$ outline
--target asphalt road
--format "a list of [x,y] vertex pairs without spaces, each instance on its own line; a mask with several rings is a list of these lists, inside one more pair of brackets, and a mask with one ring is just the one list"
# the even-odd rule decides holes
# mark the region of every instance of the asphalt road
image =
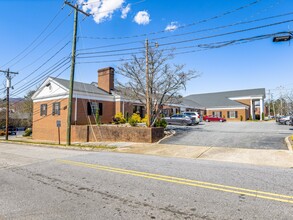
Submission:
[[292,219],[293,205],[293,187],[292,183],[293,169],[283,169],[268,167],[256,167],[230,163],[221,163],[213,161],[183,159],[104,152],[87,152],[6,144],[0,143],[0,219],[159,219],[277,219]]
[[170,129],[173,129],[177,132],[174,136],[166,139],[161,142],[163,144],[172,144],[196,146],[228,147],[256,149],[282,149],[286,150],[288,149],[284,141],[285,138],[293,133],[293,126],[279,125],[274,122],[226,122],[222,123],[214,122],[201,122],[200,125],[192,126],[169,126]]

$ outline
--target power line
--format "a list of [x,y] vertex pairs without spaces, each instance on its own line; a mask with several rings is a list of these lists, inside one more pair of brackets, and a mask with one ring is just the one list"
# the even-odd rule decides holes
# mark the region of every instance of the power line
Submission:
[[[44,66],[50,61],[65,48],[69,45],[70,42],[71,44],[71,41],[69,41],[64,45],[54,54],[42,64],[36,69],[26,76],[26,78],[27,78],[34,74],[35,73]],[[13,85],[16,85],[22,82],[21,80],[16,83]]]
[[29,48],[37,41],[50,26],[58,16],[61,12],[63,9],[62,7],[58,12],[48,24],[34,40],[24,49],[17,55],[13,58],[3,65],[4,66],[5,66],[20,56]]
[[[54,69],[53,69],[49,71],[45,74],[44,74],[35,80],[34,81],[33,83],[29,84],[26,85],[15,91],[15,92],[11,95],[16,96],[20,94],[29,88],[30,88],[44,80],[44,79],[50,75],[53,70],[55,72],[59,70],[68,64],[69,64],[70,61],[69,61],[65,63],[63,63],[63,65],[57,68],[56,66]],[[67,66],[62,72],[62,73],[67,70],[70,66]]]
[[[270,27],[282,24],[292,22],[293,20],[292,18],[291,20],[289,20],[273,23],[268,24],[254,27],[250,28],[233,31],[219,34],[206,36],[195,38],[178,41],[165,43],[159,43],[160,47],[170,45],[178,44],[202,40],[230,35],[239,33],[246,32],[259,29]],[[113,50],[100,51],[88,52],[83,52],[78,54],[80,57],[80,55],[99,54],[112,53],[114,52],[131,51],[145,48],[143,47],[135,47],[131,48],[125,48]]]
[[[199,24],[208,22],[212,20],[214,20],[239,11],[252,6],[258,3],[263,0],[257,0],[250,3],[237,8],[212,17],[198,21],[186,25],[182,25],[178,27],[178,29],[182,29],[185,28]],[[146,37],[150,35],[154,35],[164,33],[169,31],[165,30],[160,30],[160,31],[137,35],[128,36],[118,37],[96,37],[96,39],[105,40],[106,40],[125,39],[143,37]]]
[[25,58],[30,54],[37,48],[42,44],[44,43],[46,39],[54,33],[64,22],[68,19],[69,15],[65,17],[51,32],[45,37],[33,48],[21,58],[19,59],[11,65],[10,65],[11,67],[14,66]]
[[160,44],[160,46],[163,46],[177,44],[189,42],[200,40],[207,39],[224,36],[233,34],[245,32],[255,30],[278,25],[291,22],[293,21],[293,19],[289,20],[273,23],[265,25],[259,26],[254,27],[240,30],[233,31],[231,32],[227,32],[225,33],[208,36],[197,38],[189,39],[180,41],[164,43],[165,44]]
[[[233,27],[239,25],[248,24],[261,21],[277,18],[283,17],[285,16],[292,15],[293,13],[293,12],[288,12],[290,13],[279,14],[281,15],[276,15],[258,19],[253,20],[249,21],[243,21],[230,24],[216,27],[212,28],[208,28],[195,31],[178,34],[155,38],[149,39],[152,41],[163,39],[171,38],[175,37],[184,36],[192,34],[204,32],[217,30],[220,29],[224,29],[229,27]],[[137,43],[141,43],[143,41],[137,40],[139,41],[134,41],[123,43],[113,44],[95,47],[80,49],[78,51],[90,50],[104,48],[117,46],[128,45]],[[91,37],[79,37],[82,38],[90,38],[91,40]]]

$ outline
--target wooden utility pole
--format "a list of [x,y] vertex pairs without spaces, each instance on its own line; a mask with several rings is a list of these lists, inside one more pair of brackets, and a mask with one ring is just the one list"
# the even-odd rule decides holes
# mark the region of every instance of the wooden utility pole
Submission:
[[69,86],[70,86],[69,90],[68,107],[67,126],[67,134],[66,143],[67,145],[71,145],[71,126],[72,108],[73,88],[74,82],[75,67],[76,49],[76,38],[77,34],[78,16],[78,12],[80,12],[85,15],[88,16],[89,16],[89,14],[79,9],[77,4],[73,5],[70,3],[66,1],[65,0],[65,4],[69,5],[70,7],[74,8],[75,12],[74,13],[74,21],[72,47],[71,66],[70,82]]
[[145,43],[146,51],[146,56],[145,54],[146,58],[146,105],[147,121],[147,126],[150,127],[151,125],[151,113],[150,104],[149,89],[150,91],[149,86],[149,66],[148,55],[149,45],[148,40],[147,38]]
[[9,107],[10,106],[9,99],[9,92],[11,85],[11,78],[10,74],[19,74],[16,72],[10,72],[9,68],[7,71],[0,70],[0,72],[5,73],[6,75],[6,125],[5,140],[8,140],[9,126],[9,110],[10,112]]

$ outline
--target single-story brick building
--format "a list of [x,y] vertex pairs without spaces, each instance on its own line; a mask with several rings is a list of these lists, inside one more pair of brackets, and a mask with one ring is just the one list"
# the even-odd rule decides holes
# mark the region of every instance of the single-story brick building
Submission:
[[[226,118],[228,122],[229,121],[244,121],[250,118],[255,119],[256,115],[261,116],[265,112],[264,105],[264,101],[266,93],[264,88],[255,89],[241,90],[212,93],[200,94],[195,94],[184,97],[185,101],[190,101],[198,103],[205,108],[205,115],[212,115]],[[262,120],[262,117],[259,118]]]
[[[85,125],[96,124],[96,116],[99,115],[100,122],[106,124],[111,122],[116,113],[121,112],[125,118],[129,117],[134,113],[139,113],[143,118],[145,115],[145,106],[139,102],[131,101],[118,94],[114,86],[114,69],[110,67],[98,70],[98,82],[90,83],[74,82],[73,98],[72,103],[72,114],[71,125]],[[255,118],[255,104],[258,100],[260,104],[260,113],[263,112],[263,101],[265,97],[265,89],[255,89],[253,90],[246,90],[207,94],[191,95],[180,99],[179,104],[170,104],[163,107],[163,113],[168,115],[184,111],[197,111],[202,114],[213,115],[217,115],[228,118],[226,120],[240,120],[241,116],[245,120],[249,118],[250,114]],[[58,140],[58,132],[57,123],[61,123],[60,132],[61,141],[65,141],[66,135],[69,89],[69,80],[50,77],[45,80],[32,97],[33,103],[33,139],[46,140]]]

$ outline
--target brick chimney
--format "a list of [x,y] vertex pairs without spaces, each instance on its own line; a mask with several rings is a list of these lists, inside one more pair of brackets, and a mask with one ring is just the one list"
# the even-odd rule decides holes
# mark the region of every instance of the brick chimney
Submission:
[[112,89],[113,91],[114,89],[114,68],[110,67],[106,67],[108,68],[99,69],[98,72],[98,87],[103,90],[109,93],[110,94]]

